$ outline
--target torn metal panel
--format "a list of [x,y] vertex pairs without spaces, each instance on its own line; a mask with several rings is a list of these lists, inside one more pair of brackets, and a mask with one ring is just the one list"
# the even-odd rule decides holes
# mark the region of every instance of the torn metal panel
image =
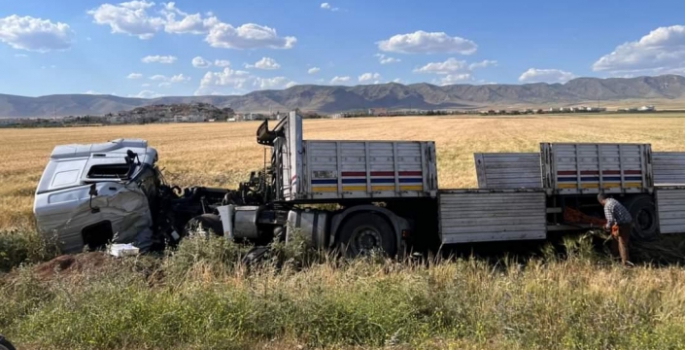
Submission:
[[[143,251],[150,247],[152,236],[152,218],[147,198],[141,189],[134,183],[125,184],[119,183],[100,183],[96,185],[99,195],[90,200],[88,185],[37,196],[35,212],[38,227],[43,234],[52,239],[56,239],[61,249],[65,252],[77,252],[82,250],[85,244],[83,234],[83,229],[107,220],[111,225],[112,243],[132,243]],[[99,232],[103,235],[111,234],[106,232]],[[91,208],[96,208],[96,212]]]

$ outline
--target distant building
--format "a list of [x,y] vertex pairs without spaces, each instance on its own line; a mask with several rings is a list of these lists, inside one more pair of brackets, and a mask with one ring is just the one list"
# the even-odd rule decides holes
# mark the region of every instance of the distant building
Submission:
[[387,108],[370,108],[372,109],[368,109],[368,115],[379,116],[383,116],[387,115]]

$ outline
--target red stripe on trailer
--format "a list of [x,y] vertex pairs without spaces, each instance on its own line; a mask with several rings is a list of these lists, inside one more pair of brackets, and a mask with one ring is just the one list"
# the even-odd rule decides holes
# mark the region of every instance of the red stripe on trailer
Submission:
[[[394,177],[395,173],[392,171],[373,171],[369,174],[372,176],[379,176]],[[366,172],[342,172],[342,177],[361,177],[366,176]],[[401,171],[397,174],[400,176],[422,176],[422,171]]]

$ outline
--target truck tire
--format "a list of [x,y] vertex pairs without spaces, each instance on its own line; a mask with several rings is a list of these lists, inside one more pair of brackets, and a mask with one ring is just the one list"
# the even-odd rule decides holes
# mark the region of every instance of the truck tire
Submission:
[[211,235],[219,236],[223,236],[223,226],[220,219],[218,215],[212,214],[204,214],[195,217],[188,221],[184,228],[183,237],[195,236],[204,232],[205,236],[208,237]]
[[650,241],[656,239],[658,236],[658,222],[655,205],[651,197],[647,196],[637,196],[627,202],[626,207],[630,213],[633,219],[633,228],[631,234],[632,238],[639,241]]
[[16,350],[16,349],[8,340],[1,336],[0,337],[0,350]]
[[268,257],[270,251],[270,247],[262,246],[252,248],[242,259],[242,264],[248,267],[259,263],[264,260]]
[[354,215],[345,222],[340,229],[339,234],[340,249],[349,257],[355,257],[368,254],[375,249],[381,249],[389,256],[394,257],[397,251],[397,245],[394,230],[387,220],[378,214],[365,212]]

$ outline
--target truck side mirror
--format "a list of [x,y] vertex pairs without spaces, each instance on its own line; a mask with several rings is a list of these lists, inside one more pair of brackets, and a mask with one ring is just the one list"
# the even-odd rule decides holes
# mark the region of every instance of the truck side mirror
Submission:
[[98,195],[98,192],[96,188],[96,184],[94,183],[92,183],[90,187],[89,194],[90,198],[89,199],[89,206],[91,210],[91,213],[99,213],[100,211],[101,210],[97,207],[93,207],[92,204],[92,198]]
[[92,183],[90,187],[89,194],[91,197],[99,195],[98,194],[98,192],[96,188],[96,184],[94,183]]

